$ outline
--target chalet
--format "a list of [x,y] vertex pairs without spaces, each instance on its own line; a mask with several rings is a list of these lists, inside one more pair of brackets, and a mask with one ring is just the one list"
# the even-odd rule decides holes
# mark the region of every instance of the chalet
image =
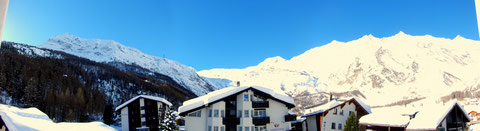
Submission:
[[172,104],[168,101],[163,98],[152,96],[144,95],[140,95],[131,99],[117,107],[114,111],[121,111],[121,115],[122,129],[123,131],[146,130],[144,131],[151,130],[159,130],[159,125],[165,113],[169,108]]
[[251,87],[230,87],[211,92],[203,96],[183,102],[183,106],[179,107],[179,115],[185,117],[185,130],[188,131],[267,131],[273,131],[277,130],[280,131],[291,130],[291,121],[296,121],[296,116],[289,114],[289,110],[295,106],[295,104],[292,98],[282,94],[277,93],[271,89],[253,86]]
[[360,130],[364,131],[367,130],[400,131],[466,131],[466,124],[469,120],[468,116],[462,106],[460,106],[458,102],[452,102],[447,104],[438,104],[428,105],[418,108],[418,107],[413,109],[402,107],[391,107],[387,108],[382,111],[378,111],[377,109],[372,113],[362,117],[359,121],[360,126]]
[[416,117],[415,116],[418,112],[415,110],[409,110],[402,108],[389,107],[385,107],[385,108],[376,109],[373,113],[366,115],[359,119],[360,130],[365,131],[365,130],[386,131],[405,131],[407,126],[412,118]]
[[424,131],[428,130],[435,131],[433,130],[448,131],[466,131],[466,123],[470,121],[469,117],[467,113],[459,103],[455,101],[456,102],[451,102],[447,104],[441,105],[439,104],[430,106],[426,106],[421,110],[418,113],[415,118],[411,119],[406,129],[408,131],[413,131],[420,130]]
[[302,117],[306,117],[306,131],[335,131],[342,130],[345,124],[348,117],[353,113],[357,116],[357,119],[367,114],[371,113],[369,106],[365,104],[357,98],[355,97],[345,101],[333,100],[325,104],[311,108],[307,109]]

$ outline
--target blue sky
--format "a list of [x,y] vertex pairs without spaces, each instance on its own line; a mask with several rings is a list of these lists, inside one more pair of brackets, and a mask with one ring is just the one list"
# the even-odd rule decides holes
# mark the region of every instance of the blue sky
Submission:
[[37,45],[58,34],[67,32],[85,38],[94,38],[115,40],[127,46],[134,47],[148,54],[172,59],[200,70],[215,68],[242,68],[255,65],[269,57],[278,56],[288,59],[303,53],[309,49],[329,43],[333,40],[346,41],[357,39],[364,35],[372,34],[377,37],[391,36],[401,31],[413,35],[423,35],[428,34],[438,37],[453,38],[460,35],[466,38],[478,40],[477,24],[475,15],[474,0],[311,0],[170,0],[44,0],[10,0],[9,8],[4,33],[4,40]]

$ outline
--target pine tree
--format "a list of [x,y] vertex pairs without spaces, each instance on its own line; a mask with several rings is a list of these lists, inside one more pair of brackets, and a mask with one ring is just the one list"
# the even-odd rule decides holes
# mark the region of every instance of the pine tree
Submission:
[[[165,114],[162,120],[161,119],[160,128],[163,131],[173,131],[175,130],[177,125],[176,124],[175,120],[176,116],[174,113],[174,109],[172,108],[171,108],[166,111],[165,110]],[[163,112],[161,108],[160,107],[160,112]]]
[[113,105],[111,104],[107,104],[105,107],[103,116],[102,118],[105,124],[110,125],[114,123],[113,118],[113,113],[114,113],[113,109]]
[[355,114],[356,113],[351,113],[349,117],[348,117],[345,125],[343,131],[359,131],[359,126],[357,118]]

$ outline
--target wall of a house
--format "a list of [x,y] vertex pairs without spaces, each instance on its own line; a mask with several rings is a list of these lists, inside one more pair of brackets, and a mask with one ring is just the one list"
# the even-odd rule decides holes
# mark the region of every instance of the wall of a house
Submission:
[[129,124],[128,126],[129,121],[128,114],[128,107],[124,107],[121,111],[121,115],[122,129],[124,131],[128,131],[129,129]]

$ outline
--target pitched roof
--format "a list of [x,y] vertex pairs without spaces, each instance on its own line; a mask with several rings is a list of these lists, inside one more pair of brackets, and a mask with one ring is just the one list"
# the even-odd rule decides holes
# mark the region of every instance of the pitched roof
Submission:
[[293,98],[290,97],[283,94],[278,93],[271,89],[255,86],[248,86],[246,87],[229,87],[214,91],[202,96],[183,102],[183,105],[179,107],[178,111],[180,115],[183,115],[188,112],[207,105],[218,101],[229,96],[237,94],[245,91],[251,89],[255,91],[259,91],[264,93],[268,95],[272,98],[280,102],[287,104],[287,106],[294,107],[295,105]]
[[48,130],[50,131],[63,130],[108,130],[112,131],[116,129],[114,129],[100,122],[77,123],[69,122],[55,123],[44,113],[36,108],[17,108],[17,107],[0,104],[0,116],[3,121],[8,129],[12,131],[36,130]]
[[352,98],[346,101],[340,101],[334,100],[329,102],[325,104],[310,108],[305,110],[304,115],[301,117],[306,117],[323,113],[324,112],[334,108],[343,104],[350,101],[356,101],[367,113],[371,113],[371,108],[360,100],[360,99],[356,97],[352,97]]
[[452,102],[450,102],[443,105],[435,104],[437,105],[424,106],[415,117],[415,118],[411,120],[407,128],[407,130],[436,130],[437,127],[445,118],[454,107],[458,107],[461,110],[463,115],[470,121],[470,119],[467,113],[466,112],[460,104],[456,101]]
[[160,97],[145,95],[141,95],[137,96],[120,105],[114,110],[116,111],[120,110],[132,102],[139,98],[143,98],[157,101],[164,103],[170,106],[172,106],[172,103],[171,103],[165,99]]
[[408,115],[413,115],[416,111],[412,112],[400,107],[388,107],[384,108],[376,109],[373,113],[362,116],[359,120],[359,124],[364,125],[370,125],[388,127],[406,127],[408,124],[410,120],[410,116]]

